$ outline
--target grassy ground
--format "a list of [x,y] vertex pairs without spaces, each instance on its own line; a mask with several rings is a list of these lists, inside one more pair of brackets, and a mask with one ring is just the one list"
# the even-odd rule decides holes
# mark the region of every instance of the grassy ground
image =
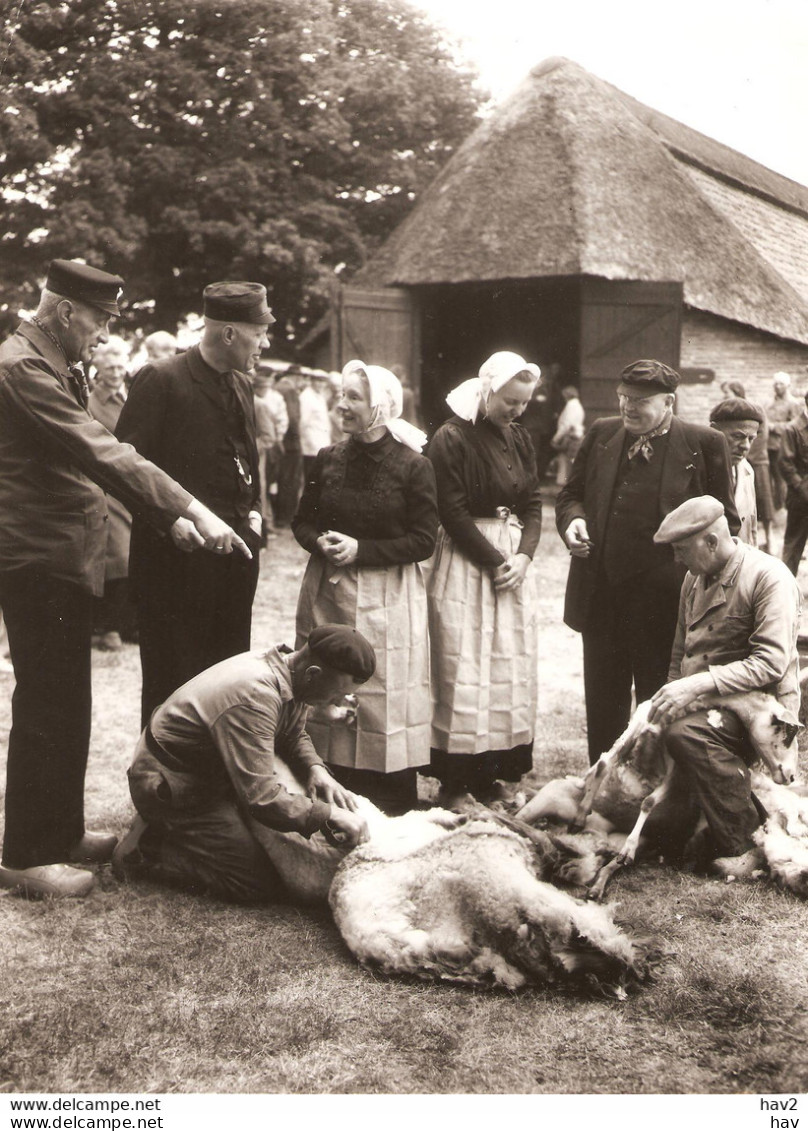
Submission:
[[[380,979],[354,965],[326,911],[286,907],[246,910],[141,884],[121,887],[105,872],[94,895],[82,902],[30,903],[6,894],[0,897],[0,1090],[8,1092],[555,1093],[799,1093],[808,1091],[808,947],[808,906],[765,885],[725,884],[645,864],[617,879],[611,892],[623,920],[662,937],[670,951],[655,983],[623,1002],[533,991],[518,996]],[[559,623],[567,558],[550,525],[537,559],[542,621],[537,765],[543,778],[584,768],[585,756],[579,640]],[[93,739],[88,782],[88,810],[91,826],[123,832],[131,816],[124,775],[137,735],[139,675],[136,647],[115,655],[95,654]],[[295,597],[305,558],[286,533],[264,555],[255,619],[255,644],[291,640]],[[12,679],[6,676],[0,723],[7,730]]]

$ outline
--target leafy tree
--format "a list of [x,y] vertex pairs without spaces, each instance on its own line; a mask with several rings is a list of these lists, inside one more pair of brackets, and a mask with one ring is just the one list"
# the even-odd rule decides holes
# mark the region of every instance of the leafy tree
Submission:
[[291,351],[295,338],[323,311],[335,272],[351,273],[402,217],[474,123],[480,100],[472,72],[457,65],[451,44],[404,0],[0,0],[8,21],[0,82],[6,89],[6,111],[0,114],[0,207],[4,213],[0,246],[0,282],[8,320],[19,306],[31,305],[50,258],[77,256],[125,275],[131,320],[144,328],[173,327],[187,312],[199,309],[201,288],[216,278],[251,278],[266,282],[278,320],[276,344]]

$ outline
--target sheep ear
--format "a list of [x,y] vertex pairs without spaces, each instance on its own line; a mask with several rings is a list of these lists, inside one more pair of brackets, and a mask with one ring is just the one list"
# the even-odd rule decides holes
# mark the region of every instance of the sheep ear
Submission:
[[796,725],[792,724],[785,724],[785,746],[789,747],[792,743],[799,730],[802,729],[801,724],[797,723]]
[[778,703],[776,711],[772,716],[773,722],[788,726],[794,727],[798,730],[803,728],[796,714],[789,709]]

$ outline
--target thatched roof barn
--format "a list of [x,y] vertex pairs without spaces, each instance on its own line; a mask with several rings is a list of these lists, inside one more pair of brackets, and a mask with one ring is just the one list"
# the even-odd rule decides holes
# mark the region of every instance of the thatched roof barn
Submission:
[[614,378],[622,365],[641,356],[659,356],[687,373],[679,405],[693,415],[720,397],[716,382],[729,378],[746,381],[750,394],[777,369],[790,369],[799,379],[808,375],[808,189],[645,106],[565,59],[544,61],[456,153],[407,218],[342,296],[340,354],[373,351],[375,360],[405,364],[421,382],[427,416],[439,419],[445,387],[470,374],[493,348],[515,348],[546,366],[555,362],[565,383],[579,383],[590,414],[614,410]]

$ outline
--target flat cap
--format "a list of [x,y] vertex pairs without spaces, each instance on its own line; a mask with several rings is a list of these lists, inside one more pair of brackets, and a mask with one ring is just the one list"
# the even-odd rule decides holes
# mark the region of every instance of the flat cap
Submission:
[[56,259],[50,263],[45,286],[47,290],[62,297],[82,302],[109,314],[120,315],[118,300],[125,281],[120,277],[74,260]]
[[626,392],[641,396],[650,396],[662,393],[674,393],[680,382],[680,375],[672,368],[656,360],[646,359],[636,361],[622,370],[617,393]]
[[276,321],[268,305],[266,288],[261,283],[240,281],[231,282],[226,281],[209,284],[203,291],[204,316],[218,322],[236,322],[269,325]]
[[653,541],[658,544],[668,544],[677,542],[697,534],[706,529],[725,513],[723,503],[711,496],[705,495],[686,500],[665,517],[654,535]]
[[714,406],[710,411],[709,418],[711,422],[734,421],[756,421],[761,425],[765,419],[762,409],[756,404],[738,396],[734,396],[725,399]]
[[376,658],[373,646],[354,628],[337,624],[325,624],[313,629],[308,638],[308,645],[313,658],[338,671],[350,674],[359,682],[365,682],[372,676],[376,668]]

